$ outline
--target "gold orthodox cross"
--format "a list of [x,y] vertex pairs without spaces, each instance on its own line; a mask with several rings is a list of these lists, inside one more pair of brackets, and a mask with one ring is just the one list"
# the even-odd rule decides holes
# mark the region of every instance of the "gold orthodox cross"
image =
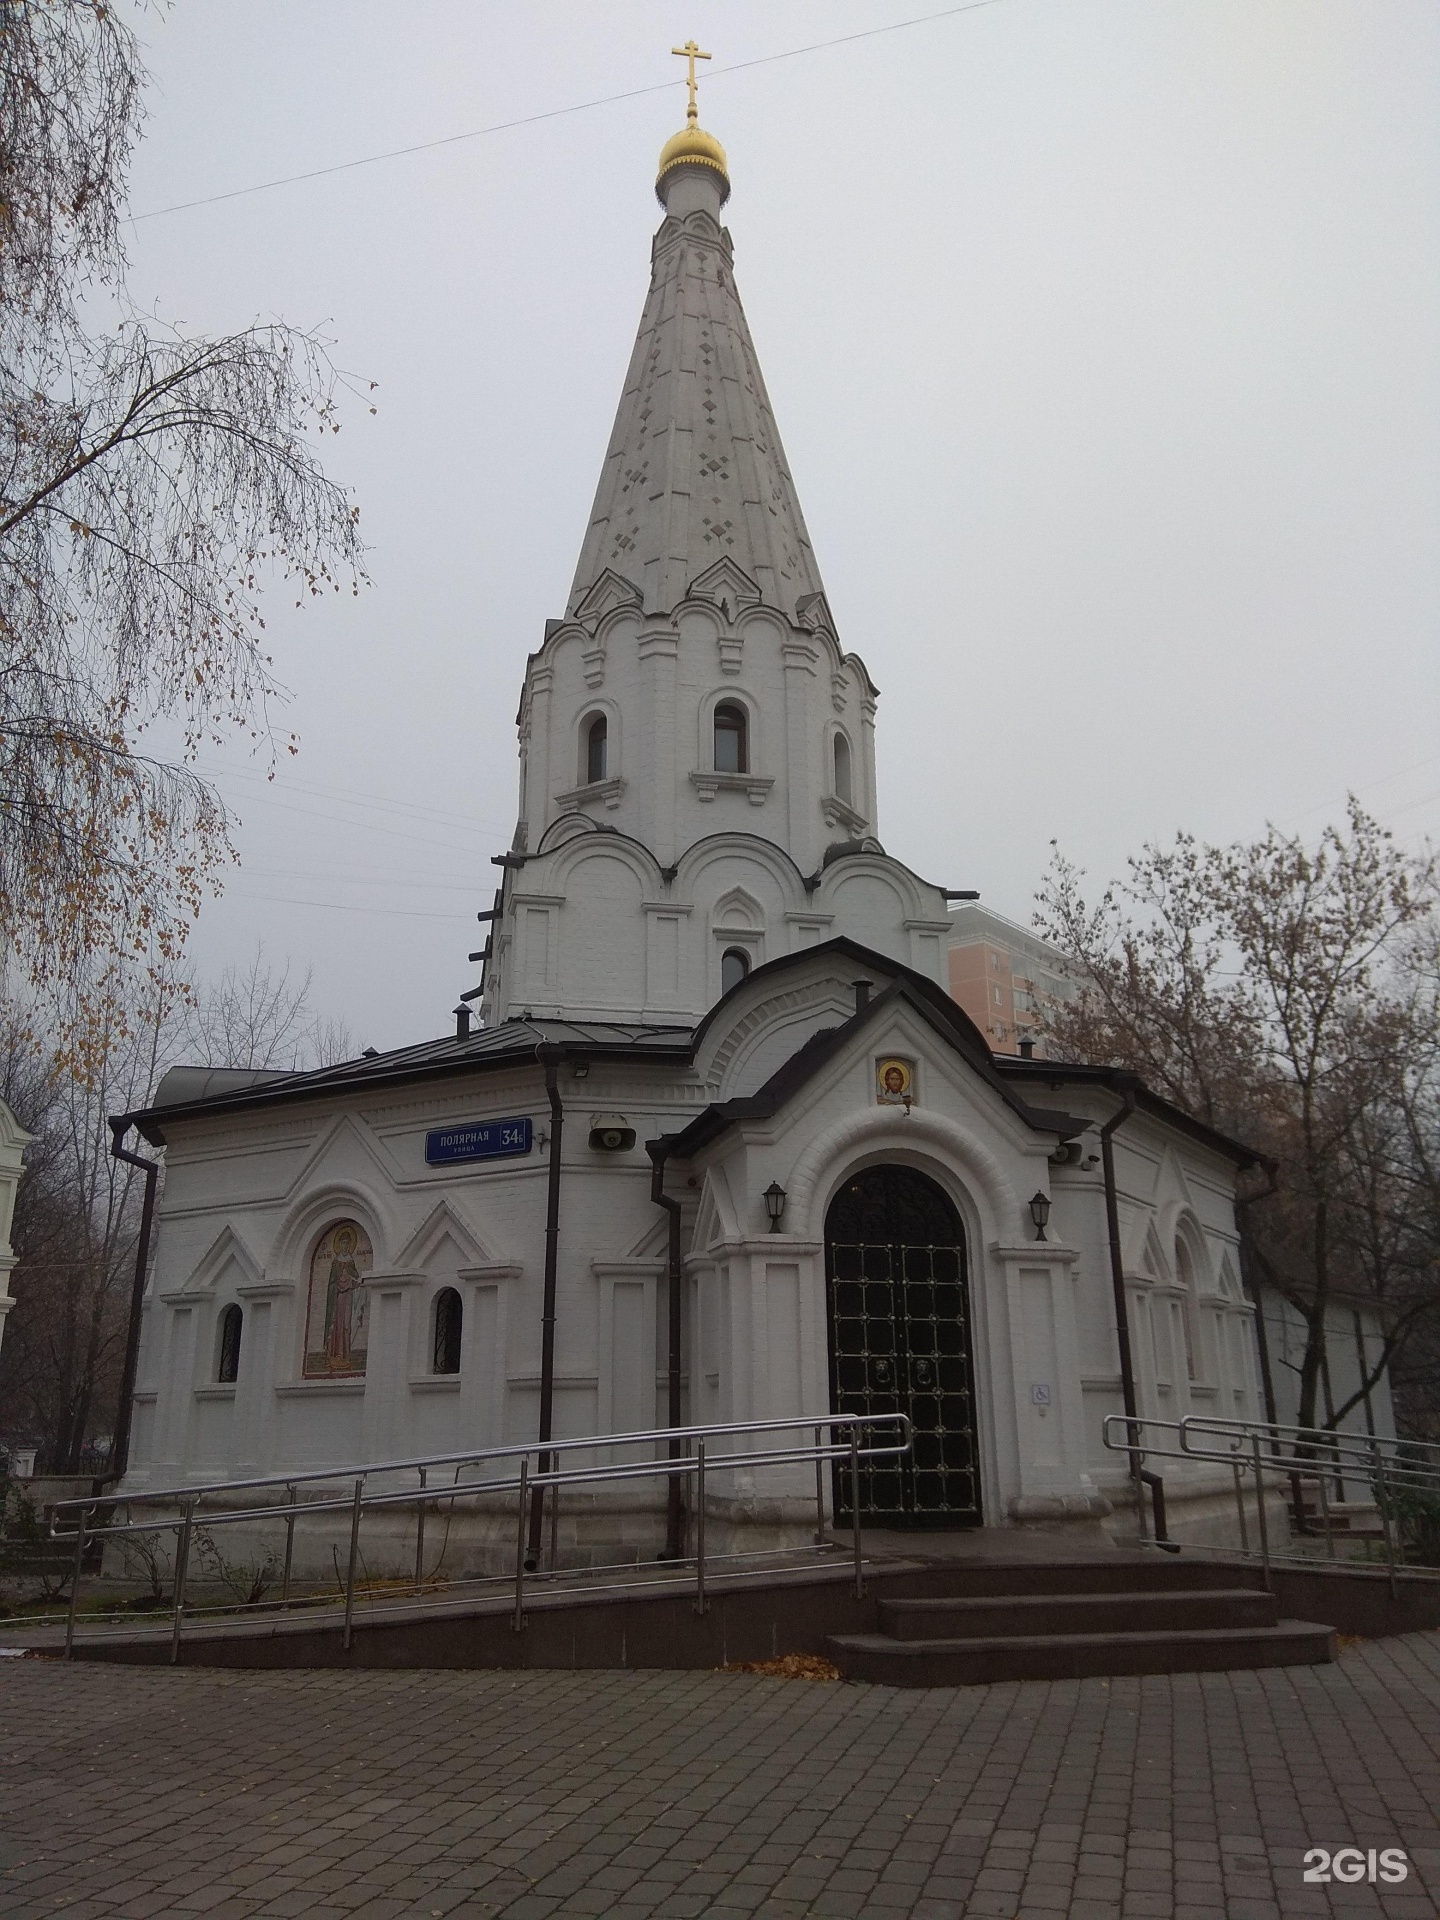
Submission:
[[697,84],[695,63],[697,59],[708,60],[713,56],[709,53],[701,51],[692,37],[683,46],[672,49],[672,55],[686,58],[688,63],[687,82],[689,93],[689,102],[687,112],[687,123],[692,125],[698,123]]

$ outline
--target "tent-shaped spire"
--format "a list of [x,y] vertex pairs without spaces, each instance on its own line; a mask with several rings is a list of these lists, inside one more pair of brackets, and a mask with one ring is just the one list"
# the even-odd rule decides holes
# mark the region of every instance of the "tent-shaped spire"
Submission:
[[653,242],[651,283],[568,605],[572,617],[607,568],[639,588],[646,612],[668,613],[684,598],[692,582],[725,557],[757,583],[763,601],[795,620],[798,601],[824,591],[733,277],[731,240],[719,217],[730,187],[721,143],[693,122],[664,149],[656,191],[667,212]]

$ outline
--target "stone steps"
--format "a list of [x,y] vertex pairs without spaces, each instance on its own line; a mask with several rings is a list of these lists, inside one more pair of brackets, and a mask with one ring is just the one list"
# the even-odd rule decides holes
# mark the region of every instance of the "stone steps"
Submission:
[[1257,1569],[1127,1557],[1123,1559],[957,1567],[947,1580],[948,1591],[924,1597],[879,1598],[878,1632],[832,1635],[825,1648],[846,1678],[906,1687],[956,1686],[1001,1681],[1236,1669],[1329,1662],[1334,1656],[1334,1633],[1328,1625],[1282,1618]]
[[984,1684],[1005,1681],[1249,1669],[1288,1665],[1329,1663],[1334,1657],[1334,1632],[1328,1627],[1306,1622],[1282,1621],[1272,1626],[1192,1630],[998,1636],[905,1642],[886,1635],[837,1636],[827,1641],[827,1651],[846,1678],[909,1688]]
[[1276,1599],[1262,1589],[1222,1588],[1190,1591],[1128,1591],[1086,1594],[1033,1594],[987,1597],[880,1600],[879,1610],[881,1633],[897,1640],[928,1641],[998,1637],[1097,1634],[1136,1631],[1201,1630],[1276,1626],[1279,1617]]
[[[947,1568],[948,1597],[1082,1596],[1091,1594],[1266,1590],[1262,1568],[1241,1562],[1179,1561],[1158,1554],[1112,1551],[1081,1557],[1058,1557],[1053,1560],[1000,1556],[983,1559],[949,1561]],[[916,1542],[918,1550],[923,1553],[923,1542]]]

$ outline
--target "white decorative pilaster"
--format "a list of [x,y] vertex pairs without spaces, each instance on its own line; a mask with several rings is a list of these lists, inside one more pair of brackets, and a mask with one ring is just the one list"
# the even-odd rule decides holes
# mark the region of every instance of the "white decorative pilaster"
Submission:
[[161,1296],[161,1303],[167,1310],[165,1350],[161,1371],[162,1389],[157,1408],[156,1458],[174,1476],[181,1476],[189,1456],[188,1440],[195,1388],[198,1332],[201,1313],[213,1309],[210,1297],[177,1290]]
[[552,703],[554,684],[554,667],[544,660],[535,660],[528,667],[529,743],[526,762],[526,809],[529,845],[538,845],[546,827],[554,816],[553,787],[571,785],[570,779],[555,773],[552,749]]
[[459,1446],[480,1449],[505,1445],[507,1376],[508,1312],[511,1291],[524,1274],[522,1265],[494,1263],[460,1270],[457,1277],[464,1290],[460,1373]]
[[1007,1307],[1011,1374],[1020,1485],[1009,1497],[1010,1517],[1021,1519],[1080,1518],[1102,1510],[1083,1474],[1085,1461],[1084,1410],[1072,1271],[1080,1257],[1077,1251],[1048,1240],[1007,1245],[992,1242],[988,1256],[1002,1270]]
[[591,1269],[599,1285],[598,1319],[598,1433],[643,1431],[663,1423],[657,1407],[657,1290],[667,1263],[656,1258],[613,1261],[592,1260]]
[[668,624],[649,626],[639,637],[638,654],[649,706],[649,725],[631,731],[640,737],[631,744],[640,756],[639,819],[640,838],[651,848],[660,867],[671,866],[676,855],[675,825],[678,795],[677,743],[678,723],[676,700],[679,637],[674,627]]
[[[716,1289],[712,1314],[705,1315],[718,1351],[706,1357],[720,1377],[718,1418],[728,1422],[780,1420],[794,1416],[823,1417],[829,1414],[828,1356],[823,1279],[823,1242],[776,1232],[708,1248],[700,1267],[701,1286]],[[799,1464],[735,1476],[739,1485],[717,1480],[717,1486],[738,1497],[813,1498],[813,1470]],[[798,1445],[814,1438],[797,1428],[793,1437]],[[748,1451],[752,1443],[741,1435],[738,1444]]]
[[794,631],[783,646],[785,701],[785,761],[789,851],[802,873],[811,873],[818,866],[820,850],[817,799],[827,786],[818,769],[818,745],[819,717],[811,711],[818,704],[817,687],[819,648],[814,639]]
[[277,1456],[275,1384],[284,1371],[279,1364],[296,1290],[291,1282],[241,1284],[235,1289],[243,1311],[240,1357],[233,1420],[234,1469],[237,1475],[250,1476],[265,1473]]
[[856,794],[856,804],[867,814],[870,824],[870,832],[878,836],[880,831],[878,812],[875,739],[877,706],[874,696],[866,694],[861,697],[860,705],[861,719],[860,786],[863,791]]
[[424,1273],[369,1273],[364,1277],[369,1321],[366,1351],[365,1388],[361,1427],[363,1461],[381,1462],[403,1452],[402,1437],[407,1428],[411,1306],[415,1291],[426,1279]]

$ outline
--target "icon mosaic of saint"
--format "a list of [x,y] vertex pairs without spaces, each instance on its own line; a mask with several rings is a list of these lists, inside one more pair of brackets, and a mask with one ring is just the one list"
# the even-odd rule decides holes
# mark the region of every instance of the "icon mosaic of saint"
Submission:
[[364,1229],[349,1220],[334,1224],[317,1244],[311,1263],[304,1373],[309,1377],[364,1374],[367,1340],[367,1300],[363,1280],[373,1265],[373,1250]]

